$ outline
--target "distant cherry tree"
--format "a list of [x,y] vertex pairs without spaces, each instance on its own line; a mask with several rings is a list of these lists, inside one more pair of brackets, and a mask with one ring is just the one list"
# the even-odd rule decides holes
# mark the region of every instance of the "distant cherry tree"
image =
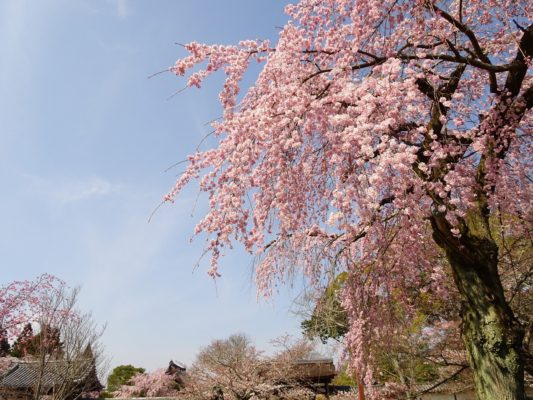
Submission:
[[[350,323],[346,342],[353,367],[368,385],[373,382],[370,345],[385,340],[395,327],[390,304],[401,304],[406,317],[416,312],[412,294],[424,292],[435,301],[450,301],[449,274],[461,302],[461,331],[478,396],[484,399],[524,399],[524,367],[531,368],[531,356],[523,346],[524,327],[514,314],[505,295],[499,268],[503,247],[493,232],[524,238],[530,247],[533,217],[532,138],[533,77],[530,71],[533,53],[533,2],[522,0],[416,0],[302,0],[285,8],[291,20],[281,29],[277,43],[252,39],[232,46],[191,43],[184,45],[189,54],[177,61],[171,71],[180,76],[190,73],[186,85],[200,87],[207,76],[221,70],[227,77],[219,96],[224,114],[213,125],[219,146],[189,155],[187,168],[165,199],[171,202],[180,190],[193,179],[200,179],[200,190],[209,195],[209,210],[195,230],[209,235],[207,250],[212,255],[209,275],[217,277],[219,256],[236,241],[261,258],[255,274],[259,291],[269,296],[277,282],[298,266],[313,284],[341,271],[349,272],[341,296]],[[240,96],[242,78],[253,60],[264,64],[254,84]]]
[[50,293],[57,290],[63,283],[60,279],[48,274],[44,274],[31,281],[27,280],[23,281],[14,281],[5,285],[0,287],[0,335],[2,340],[9,341],[18,336],[27,325],[33,321],[39,316],[42,305],[42,300],[47,297]]
[[17,359],[11,355],[13,354],[20,357],[26,356],[31,347],[33,335],[31,324],[39,314],[40,301],[50,289],[61,283],[60,279],[48,274],[44,274],[31,281],[14,281],[6,284],[0,287],[0,374],[8,368]]
[[114,393],[114,397],[123,397],[127,398],[134,397],[176,397],[179,393],[179,388],[175,381],[175,377],[165,373],[165,369],[158,369],[152,372],[141,372],[137,373],[125,384],[120,386],[120,388]]
[[283,337],[276,339],[272,342],[277,351],[272,356],[267,357],[253,345],[251,339],[243,334],[233,334],[227,338],[214,340],[207,346],[200,350],[184,381],[184,387],[180,395],[187,400],[216,400],[220,399],[231,400],[258,400],[278,398],[289,399],[294,398],[303,399],[308,398],[302,395],[291,398],[291,392],[306,393],[307,390],[301,381],[301,373],[296,362],[303,359],[314,349],[311,343],[305,340],[294,340],[289,337]]

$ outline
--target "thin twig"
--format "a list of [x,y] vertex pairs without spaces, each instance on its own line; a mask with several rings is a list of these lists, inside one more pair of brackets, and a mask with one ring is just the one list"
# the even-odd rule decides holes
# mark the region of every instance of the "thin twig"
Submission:
[[196,148],[196,152],[198,152],[200,147],[206,139],[212,135],[217,131],[213,130],[212,131],[205,135],[198,144]]
[[427,389],[423,391],[418,393],[420,395],[427,393],[436,388],[440,386],[459,375],[461,372],[470,367],[465,365],[460,368],[460,369],[450,376],[438,382]]
[[167,172],[171,169],[183,163],[185,163],[189,161],[187,160],[182,160],[180,161],[175,163],[170,166],[164,170],[165,174]]
[[167,68],[167,69],[160,71],[148,76],[147,79],[150,79],[156,76],[170,71],[170,68]]
[[174,97],[188,88],[188,86],[185,86],[185,87],[177,91],[170,96],[166,99],[168,101],[172,99]]
[[160,207],[162,207],[162,205],[167,201],[161,201],[161,203],[153,210],[148,219],[148,223],[150,223],[153,217]]

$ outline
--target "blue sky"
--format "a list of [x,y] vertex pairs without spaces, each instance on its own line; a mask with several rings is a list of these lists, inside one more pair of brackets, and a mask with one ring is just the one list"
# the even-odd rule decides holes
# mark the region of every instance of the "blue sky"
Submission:
[[152,369],[165,366],[170,358],[190,364],[200,346],[238,331],[251,335],[259,347],[269,349],[269,340],[286,332],[298,333],[299,321],[289,311],[294,290],[284,289],[272,302],[256,301],[250,256],[238,249],[222,259],[222,278],[215,284],[207,276],[205,264],[193,273],[193,267],[202,253],[203,239],[190,242],[193,227],[202,214],[202,199],[193,214],[197,188],[190,186],[171,207],[162,207],[149,224],[148,218],[165,193],[172,187],[179,168],[164,173],[165,169],[191,152],[210,128],[204,124],[221,114],[216,100],[221,78],[210,79],[202,90],[192,89],[166,100],[186,82],[168,73],[147,80],[148,76],[172,65],[185,51],[174,42],[233,43],[241,39],[274,38],[287,17],[283,14],[284,0],[183,0],[177,1],[84,0],[44,1],[2,0],[0,6],[0,178],[3,187],[0,198],[0,254],[1,284],[16,279],[30,279],[46,271],[82,288],[80,303],[85,310],[92,310],[97,321],[109,323],[103,340],[113,365],[130,363]]

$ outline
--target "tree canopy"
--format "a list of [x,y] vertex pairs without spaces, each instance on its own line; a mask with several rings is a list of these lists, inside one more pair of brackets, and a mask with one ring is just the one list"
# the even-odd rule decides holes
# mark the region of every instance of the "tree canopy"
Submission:
[[[424,293],[435,301],[447,302],[457,293],[461,306],[462,334],[478,395],[486,399],[524,399],[524,368],[529,355],[523,345],[524,325],[514,316],[502,283],[502,243],[492,234],[496,228],[531,242],[532,208],[532,136],[533,78],[529,70],[533,53],[533,4],[528,1],[457,0],[417,1],[302,0],[285,8],[290,20],[280,31],[277,43],[252,39],[230,46],[190,43],[184,46],[189,54],[177,61],[171,71],[181,76],[190,72],[186,85],[199,87],[207,76],[221,70],[227,77],[220,94],[223,117],[213,123],[219,146],[190,155],[188,167],[166,198],[170,202],[187,183],[200,176],[200,190],[208,194],[210,208],[195,230],[210,235],[207,250],[212,254],[210,276],[218,276],[218,260],[222,251],[236,241],[261,257],[255,276],[260,293],[269,295],[277,280],[283,280],[286,272],[298,267],[315,284],[335,270],[349,273],[341,297],[350,323],[346,339],[353,366],[369,385],[372,381],[370,343],[384,341],[397,329],[392,304],[401,304],[404,318],[416,318],[417,293]],[[240,95],[242,77],[253,60],[264,64],[254,84]],[[434,332],[447,323],[444,315],[434,320]]]
[[146,369],[127,364],[129,365],[121,365],[114,368],[110,374],[107,379],[107,383],[106,392],[114,392],[118,390],[122,385],[126,385],[131,379],[135,375],[144,373]]
[[317,300],[312,314],[309,318],[302,321],[301,326],[305,335],[311,339],[318,337],[324,344],[330,339],[340,340],[348,331],[348,322],[346,312],[341,303],[341,297],[342,288],[348,276],[347,272],[342,272],[326,287],[324,291]]

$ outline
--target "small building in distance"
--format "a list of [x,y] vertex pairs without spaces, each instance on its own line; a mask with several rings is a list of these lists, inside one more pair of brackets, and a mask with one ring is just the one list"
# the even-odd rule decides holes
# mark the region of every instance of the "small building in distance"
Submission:
[[183,386],[184,382],[183,381],[184,374],[186,373],[186,368],[183,364],[174,362],[173,360],[170,360],[169,364],[165,372],[165,374],[170,375],[174,377],[174,381],[180,386]]
[[336,371],[333,359],[324,357],[316,353],[312,353],[304,358],[294,361],[292,374],[294,379],[304,384],[315,385],[329,385],[336,375]]

